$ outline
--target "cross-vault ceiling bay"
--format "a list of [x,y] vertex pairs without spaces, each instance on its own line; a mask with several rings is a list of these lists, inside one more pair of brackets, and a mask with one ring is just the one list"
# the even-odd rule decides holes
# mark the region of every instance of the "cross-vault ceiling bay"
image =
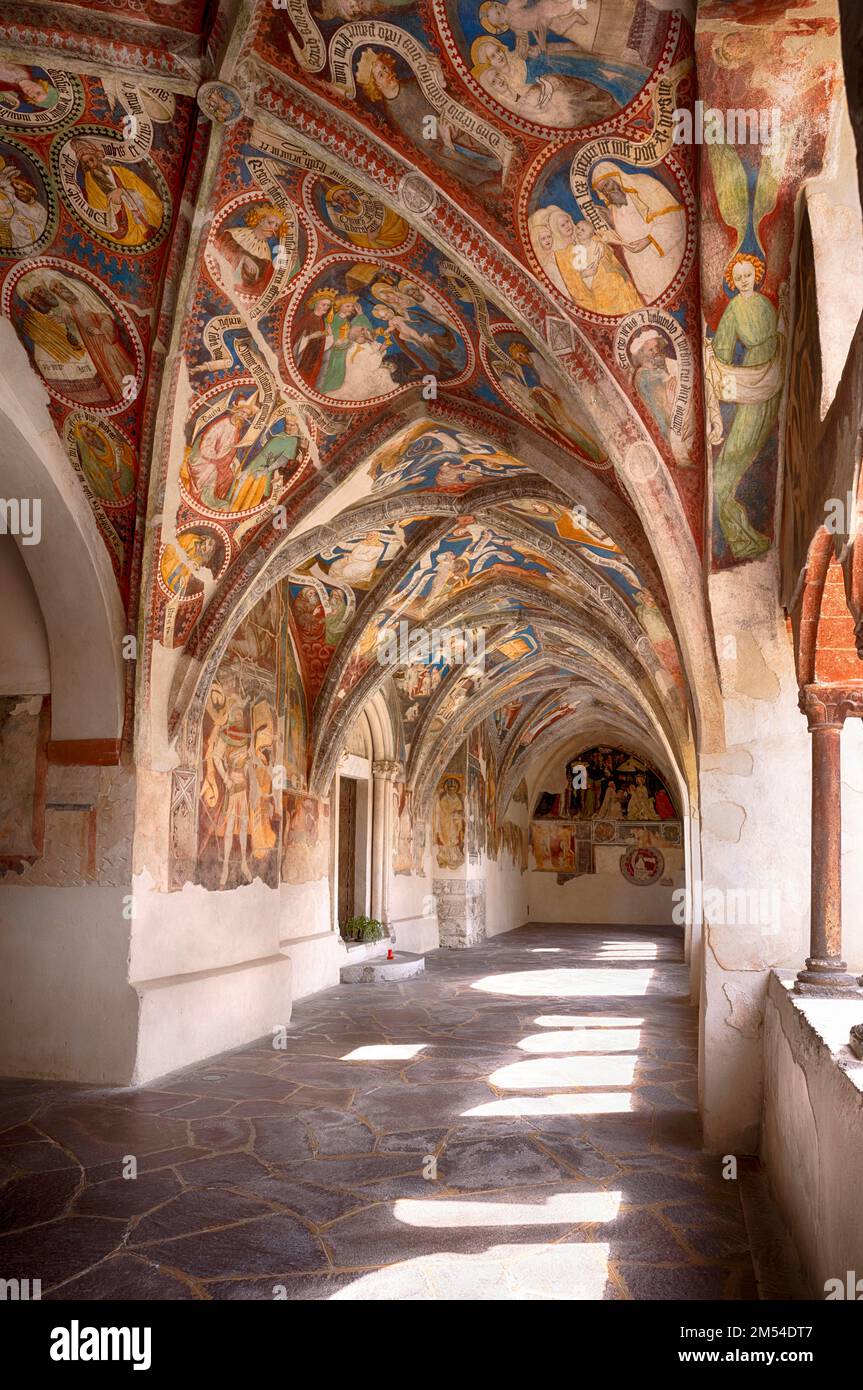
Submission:
[[[547,295],[541,316],[547,341],[575,331],[592,343],[610,376],[627,391],[670,470],[697,539],[702,530],[703,467],[697,363],[699,352],[692,146],[673,144],[672,109],[691,100],[691,32],[683,16],[670,5],[637,0],[612,6],[591,0],[584,6],[550,3],[541,8],[510,3],[391,3],[339,0],[314,9],[298,1],[261,12],[255,48],[274,76],[273,110],[278,109],[278,72],[340,109],[396,154],[395,165],[416,166],[428,176],[424,208],[433,216],[436,187],[455,201],[493,241],[529,268]],[[492,250],[491,278],[502,282],[507,260]],[[396,182],[408,202],[412,185],[404,174]]]

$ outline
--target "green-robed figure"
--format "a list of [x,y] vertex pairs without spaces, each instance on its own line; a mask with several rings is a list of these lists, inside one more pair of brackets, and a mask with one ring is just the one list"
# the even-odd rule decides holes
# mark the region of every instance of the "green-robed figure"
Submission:
[[343,386],[346,372],[346,360],[348,349],[353,344],[351,329],[365,329],[372,333],[374,326],[365,314],[357,296],[349,294],[340,296],[336,301],[334,313],[329,326],[332,342],[326,351],[315,387],[324,395],[336,392]]
[[[782,386],[784,339],[773,303],[755,288],[764,271],[763,262],[741,255],[733,261],[730,278],[737,292],[724,311],[714,337],[706,343],[705,375],[710,443],[723,445],[714,465],[714,492],[721,529],[735,559],[754,558],[768,550],[770,539],[755,529],[736,493],[739,484],[764,447],[776,423]],[[735,402],[736,408],[731,426],[723,442],[724,428],[720,411],[720,402]],[[736,361],[738,345],[743,349],[742,357]]]

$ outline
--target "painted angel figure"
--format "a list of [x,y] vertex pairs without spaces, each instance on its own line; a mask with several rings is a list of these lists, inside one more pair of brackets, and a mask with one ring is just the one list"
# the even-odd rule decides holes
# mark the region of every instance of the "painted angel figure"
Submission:
[[[759,257],[739,253],[730,267],[730,280],[736,292],[727,304],[713,338],[705,340],[705,377],[709,443],[722,446],[714,465],[714,490],[720,526],[735,559],[755,558],[769,548],[770,540],[752,525],[746,509],[735,493],[769,439],[777,419],[783,381],[786,337],[784,309],[778,314],[772,302],[756,288],[763,283],[766,267]],[[720,403],[734,404],[733,420],[726,434]]]

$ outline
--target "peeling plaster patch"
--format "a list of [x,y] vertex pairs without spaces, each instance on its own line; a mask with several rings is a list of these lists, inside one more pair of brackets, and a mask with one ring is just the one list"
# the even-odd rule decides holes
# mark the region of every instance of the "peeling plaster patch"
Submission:
[[746,818],[746,810],[741,806],[728,801],[715,803],[704,809],[702,816],[702,823],[704,830],[718,840],[729,843],[739,843]]
[[701,760],[702,770],[716,772],[728,775],[746,777],[751,776],[754,766],[754,759],[752,753],[742,745],[737,745],[722,753],[705,755]]
[[772,944],[774,938],[766,938],[758,928],[750,925],[715,925],[707,924],[707,933],[710,947],[719,966],[726,971],[760,972],[769,968],[775,960],[776,952]]
[[734,687],[737,693],[755,699],[774,702],[779,698],[781,687],[778,677],[766,662],[761,649],[749,632],[739,632],[736,640],[737,650],[736,661],[733,666],[734,676]]
[[763,1006],[748,993],[734,984],[726,982],[722,987],[729,1004],[726,1024],[748,1038],[759,1039],[763,1021]]

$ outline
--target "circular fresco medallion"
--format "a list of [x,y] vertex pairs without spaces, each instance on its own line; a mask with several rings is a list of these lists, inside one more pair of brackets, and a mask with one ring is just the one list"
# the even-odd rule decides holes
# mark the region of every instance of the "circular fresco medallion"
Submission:
[[75,412],[68,416],[64,424],[64,437],[68,452],[83,477],[88,489],[108,511],[126,508],[134,497],[137,467],[137,461],[133,447],[123,434],[110,422]]
[[275,505],[286,490],[296,484],[310,462],[295,410],[248,374],[208,390],[193,402],[186,425],[186,445],[180,471],[181,496],[197,511],[210,518],[224,522],[252,515]]
[[620,869],[623,877],[635,886],[649,886],[663,876],[665,869],[664,857],[660,851],[654,848],[633,846],[620,857]]
[[409,249],[416,239],[416,234],[404,218],[369,193],[343,180],[310,176],[304,181],[303,194],[306,208],[317,223],[328,235],[351,250],[372,251],[382,255],[391,255]]
[[470,377],[475,359],[469,336],[443,297],[417,277],[407,277],[402,270],[383,261],[357,261],[334,256],[318,264],[295,293],[285,322],[284,351],[293,377],[317,403],[352,408],[359,403],[377,404],[431,378],[450,388]]
[[243,112],[243,100],[241,94],[233,87],[221,81],[212,81],[202,84],[197,93],[197,101],[200,109],[207,118],[220,125],[230,125],[240,118]]
[[79,80],[67,73],[2,59],[0,63],[0,127],[21,133],[38,134],[47,130],[53,130],[76,119],[84,108],[84,92]]
[[519,229],[529,259],[543,282],[581,316],[597,323],[619,319],[652,305],[672,300],[684,282],[694,259],[697,218],[693,193],[680,162],[670,152],[661,163],[641,168],[620,159],[597,157],[578,181],[578,201],[575,197],[572,156],[567,153],[550,158],[532,189],[523,191],[519,212]]
[[636,16],[643,0],[574,0],[549,5],[542,11],[526,3],[517,8],[503,0],[432,0],[437,25],[448,56],[468,90],[499,119],[529,134],[553,139],[577,130],[581,139],[620,120],[623,113],[643,98],[657,67],[670,61],[679,41],[682,15],[660,13],[655,5],[649,26]]
[[417,215],[425,215],[434,209],[438,201],[436,189],[432,183],[417,171],[411,171],[403,176],[399,183],[397,191],[398,200],[406,210]]
[[205,570],[217,581],[227,569],[231,547],[227,532],[215,523],[202,521],[179,528],[174,539],[161,546],[157,574],[159,586],[167,599],[184,603],[196,600],[204,589]]
[[261,189],[241,194],[228,202],[214,217],[205,252],[206,268],[213,281],[235,304],[250,308],[256,318],[267,312],[278,299],[282,298],[308,258],[310,247],[306,227],[301,226],[292,208],[279,208]]
[[51,395],[68,406],[104,415],[115,415],[127,410],[137,397],[143,383],[144,355],[141,339],[128,312],[92,273],[58,257],[45,257],[24,261],[10,270],[3,285],[0,310],[11,319],[35,369]]
[[74,218],[87,232],[103,244],[129,255],[142,255],[160,243],[167,234],[171,223],[171,201],[167,183],[153,159],[139,154],[110,128],[95,126],[77,126],[73,132],[57,138],[52,146],[51,162],[60,195]]
[[36,254],[51,242],[57,225],[57,199],[44,165],[30,149],[7,136],[0,140],[0,257],[12,259]]

